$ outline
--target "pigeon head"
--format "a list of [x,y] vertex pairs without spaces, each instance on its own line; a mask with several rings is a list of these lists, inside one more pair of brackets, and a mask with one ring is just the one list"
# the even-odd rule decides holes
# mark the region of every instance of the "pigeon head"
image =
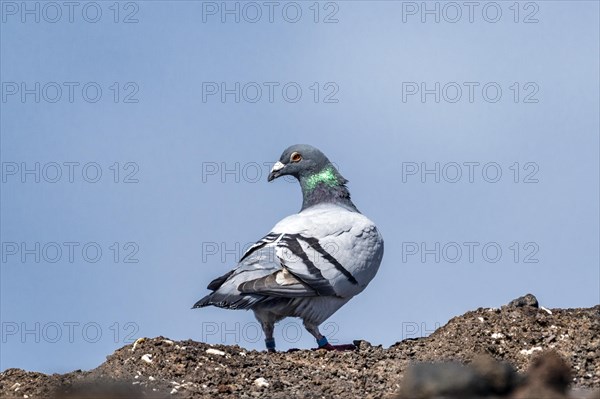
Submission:
[[295,177],[300,183],[303,195],[303,209],[324,202],[341,204],[353,210],[357,210],[350,200],[350,195],[345,185],[347,181],[323,153],[318,149],[312,146],[304,144],[297,144],[289,147],[283,152],[278,162],[276,162],[268,176],[268,182],[281,176],[288,175]]
[[281,176],[288,175],[295,177],[300,181],[316,175],[333,166],[327,157],[319,150],[312,146],[304,144],[297,144],[289,147],[283,152],[278,162],[273,167],[268,177],[269,182]]

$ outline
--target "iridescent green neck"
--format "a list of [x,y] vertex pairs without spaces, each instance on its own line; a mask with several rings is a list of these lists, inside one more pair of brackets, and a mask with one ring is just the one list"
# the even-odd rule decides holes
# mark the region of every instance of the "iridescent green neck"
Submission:
[[313,191],[320,182],[329,187],[332,187],[340,185],[340,183],[332,166],[328,166],[319,172],[312,175],[307,178],[303,183],[303,185],[306,190]]
[[326,203],[330,203],[342,206],[349,210],[359,212],[350,199],[350,193],[345,185],[347,180],[339,174],[333,166],[329,164],[320,171],[306,177],[303,176],[299,178],[303,196],[303,201],[302,210],[318,204]]

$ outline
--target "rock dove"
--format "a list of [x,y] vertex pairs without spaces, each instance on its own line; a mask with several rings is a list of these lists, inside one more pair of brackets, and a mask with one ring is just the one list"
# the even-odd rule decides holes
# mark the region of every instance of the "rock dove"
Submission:
[[269,182],[281,176],[290,175],[298,180],[302,189],[303,201],[300,212],[285,218],[275,225],[268,234],[251,246],[242,257],[235,269],[212,281],[207,288],[213,292],[198,301],[192,308],[206,307],[210,305],[231,309],[252,309],[264,332],[267,351],[275,352],[273,333],[275,323],[287,317],[300,317],[307,331],[315,337],[319,348],[331,350],[338,349],[350,349],[351,345],[334,346],[328,343],[327,338],[320,333],[318,326],[322,323],[353,297],[363,291],[378,271],[383,255],[383,239],[374,223],[359,212],[351,200],[346,185],[347,181],[321,151],[309,145],[293,145],[285,150],[268,175]]

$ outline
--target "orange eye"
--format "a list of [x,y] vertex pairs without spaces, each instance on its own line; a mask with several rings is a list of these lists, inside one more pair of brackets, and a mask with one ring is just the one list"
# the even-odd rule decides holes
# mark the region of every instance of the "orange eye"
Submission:
[[292,154],[290,158],[291,161],[295,163],[301,161],[302,159],[302,157],[300,153],[296,152],[292,153]]

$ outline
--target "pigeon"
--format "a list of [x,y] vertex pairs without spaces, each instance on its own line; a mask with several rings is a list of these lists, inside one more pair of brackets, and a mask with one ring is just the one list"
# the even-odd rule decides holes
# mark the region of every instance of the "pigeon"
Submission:
[[320,325],[353,297],[363,291],[376,274],[382,260],[384,248],[383,239],[374,223],[359,212],[351,200],[346,180],[322,152],[311,145],[300,144],[287,147],[268,175],[268,181],[287,175],[295,177],[301,185],[303,200],[300,212],[284,218],[273,227],[270,232],[250,247],[242,256],[236,268],[210,282],[207,288],[212,292],[194,304],[193,308],[212,306],[230,309],[252,309],[263,330],[268,352],[275,352],[274,327],[277,322],[287,317],[301,318],[306,329],[317,341],[318,349],[335,350],[353,349],[353,345],[331,345],[318,329]]

